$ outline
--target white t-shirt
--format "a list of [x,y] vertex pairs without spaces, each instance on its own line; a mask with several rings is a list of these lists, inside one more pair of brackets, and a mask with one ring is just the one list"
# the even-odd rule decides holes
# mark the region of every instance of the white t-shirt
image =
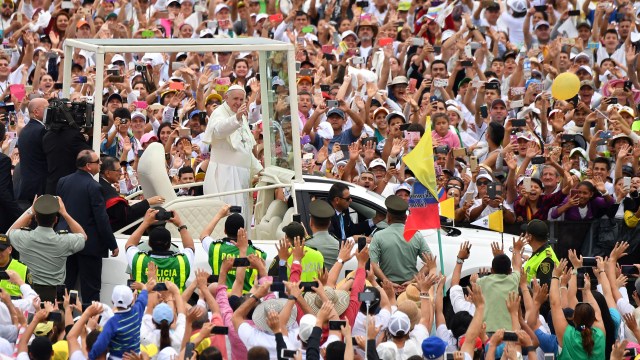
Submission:
[[[270,359],[277,360],[277,352],[275,336],[264,332],[250,325],[246,322],[243,322],[238,329],[238,335],[248,350],[256,346],[260,346],[264,347],[269,351]],[[299,348],[299,342],[295,341],[292,341],[291,336],[295,333],[296,338],[299,331],[289,331],[289,336],[284,338],[285,341],[289,350],[295,350]]]
[[[151,314],[145,314],[142,320],[142,324],[140,334],[140,343],[146,346],[153,344],[159,347],[160,341],[160,331],[153,322]],[[186,319],[185,314],[178,314],[175,328],[170,329],[171,347],[179,352],[180,350],[185,331]]]

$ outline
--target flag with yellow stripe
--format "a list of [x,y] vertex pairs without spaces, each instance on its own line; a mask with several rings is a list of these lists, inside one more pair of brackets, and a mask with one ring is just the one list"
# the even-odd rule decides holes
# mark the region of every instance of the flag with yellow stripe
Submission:
[[449,219],[454,219],[455,217],[455,209],[454,198],[447,198],[446,200],[442,201],[439,203],[440,209],[440,215],[445,217]]
[[479,219],[471,223],[471,224],[492,230],[500,232],[504,232],[503,210],[498,210],[488,215]]

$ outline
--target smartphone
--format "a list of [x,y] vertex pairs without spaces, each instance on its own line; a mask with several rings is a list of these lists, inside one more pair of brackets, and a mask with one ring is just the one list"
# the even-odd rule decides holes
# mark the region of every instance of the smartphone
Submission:
[[246,267],[250,266],[250,262],[249,262],[248,258],[244,257],[240,258],[235,258],[233,263],[233,267]]
[[547,6],[545,5],[538,5],[534,6],[534,9],[538,12],[546,12],[547,8]]
[[572,198],[576,197],[580,194],[579,193],[578,189],[571,189],[570,192],[569,197]]
[[392,44],[393,44],[394,41],[393,38],[383,38],[379,39],[379,46],[382,47]]
[[602,139],[609,139],[613,136],[612,135],[610,131],[604,131],[600,133],[599,138]]
[[633,86],[631,81],[628,80],[624,82],[624,90],[629,91],[632,89],[632,85]]
[[375,301],[376,301],[376,297],[375,293],[370,291],[365,291],[367,292],[360,292],[358,295],[358,301],[363,302],[367,302],[371,303]]
[[637,355],[637,349],[634,347],[630,348],[627,348],[625,351],[624,356],[626,357],[630,357],[630,359],[635,359],[635,358]]
[[586,286],[585,285],[584,273],[578,273],[577,276],[577,287],[578,289],[582,289]]
[[408,90],[406,90],[410,93],[414,93],[416,91],[417,83],[417,79],[413,78],[412,77],[409,81]]
[[365,63],[364,58],[362,57],[356,57],[352,58],[352,64],[355,65],[361,65]]
[[547,160],[543,157],[545,156],[536,156],[531,159],[531,164],[538,165],[544,164],[546,161]]
[[297,37],[297,39],[296,39],[298,44],[301,45],[305,45],[305,38],[303,37]]
[[482,105],[480,108],[480,114],[482,118],[488,118],[488,109],[486,105]]
[[442,48],[441,46],[433,46],[434,52],[437,55],[441,54]]
[[61,83],[54,83],[53,87],[55,91],[56,90],[62,90],[63,88],[63,84]]
[[330,320],[329,323],[329,330],[336,330],[340,331],[342,327],[346,325],[346,321],[342,320]]
[[135,280],[133,279],[127,279],[127,287],[131,287],[135,282]]
[[562,142],[567,142],[574,141],[575,137],[575,135],[571,134],[563,134],[562,137]]
[[180,91],[184,90],[185,87],[183,82],[177,81],[173,81],[169,83],[169,89],[172,90]]
[[526,191],[529,192],[531,191],[531,177],[525,177],[523,181],[523,185]]
[[218,275],[210,275],[207,279],[207,283],[210,284],[218,282]]
[[621,265],[621,267],[622,275],[638,277],[640,274],[637,267],[633,265]]
[[211,334],[220,335],[228,335],[228,327],[224,326],[214,326],[211,332]]
[[167,211],[163,209],[159,209],[159,210],[156,214],[155,219],[161,221],[167,221],[175,216],[173,211]]
[[62,314],[59,312],[50,312],[47,318],[47,321],[58,322],[62,322]]
[[169,14],[167,10],[163,10],[165,11],[157,11],[155,14],[157,19],[165,19],[169,18]]
[[582,266],[585,267],[593,267],[597,266],[597,262],[595,257],[583,257],[583,262]]
[[618,104],[618,98],[616,97],[611,97],[608,102],[610,105],[613,104]]
[[270,22],[279,22],[283,21],[283,14],[281,13],[277,13],[279,14],[270,15],[268,19],[269,19]]
[[453,149],[453,154],[454,158],[463,158],[467,156],[467,149],[465,148],[457,148]]
[[503,341],[515,342],[518,341],[518,337],[516,333],[514,332],[505,332],[503,337]]
[[624,177],[623,180],[623,187],[630,188],[631,182],[631,178],[629,177]]
[[469,159],[470,168],[472,172],[476,171],[477,167],[478,167],[478,163],[477,158],[476,156],[472,155]]
[[70,290],[69,293],[69,303],[72,304],[76,304],[78,297],[78,291],[76,290]]
[[495,199],[498,194],[497,192],[497,188],[495,183],[489,183],[487,189],[487,194],[490,198],[491,199]]
[[485,89],[488,90],[498,90],[499,88],[499,84],[497,82],[493,81],[485,83]]
[[172,62],[172,68],[174,71],[182,68],[185,67],[185,63],[183,62]]
[[9,280],[10,278],[6,271],[0,271],[0,280]]
[[180,128],[179,131],[179,137],[190,137],[191,133],[191,130],[188,128]]
[[339,102],[336,100],[327,100],[326,103],[327,107],[330,108],[335,108],[339,106]]
[[64,285],[57,285],[56,288],[56,299],[59,303],[63,303],[64,299],[65,291],[66,289]]
[[313,73],[312,69],[301,69],[299,72],[301,76],[312,76],[313,74]]
[[141,33],[141,37],[144,38],[153,38],[155,35],[154,31],[150,30],[143,30]]
[[367,1],[357,1],[356,4],[358,7],[365,9],[363,8],[368,8],[369,4],[369,2]]
[[270,286],[270,292],[284,292],[285,290],[285,286],[283,282],[273,282]]
[[581,11],[579,10],[569,10],[568,13],[569,16],[579,16],[581,15]]
[[524,119],[513,119],[509,122],[511,122],[512,127],[525,127],[526,125],[526,120]]
[[[292,359],[296,356],[297,352],[297,350],[282,349],[281,352],[280,356],[281,358]],[[367,3],[369,2],[365,1],[363,2]]]
[[302,291],[308,292],[313,291],[312,288],[313,287],[318,287],[318,282],[316,281],[312,281],[314,282],[301,282],[299,286],[304,290]]
[[359,236],[357,241],[358,245],[358,251],[362,251],[366,246],[367,245],[367,241],[366,237],[362,236],[360,238]]
[[465,61],[461,61],[461,66],[466,67],[472,67],[473,65],[472,61],[468,60],[463,60]]
[[78,76],[77,79],[76,83],[80,83],[83,84],[87,82],[87,77],[85,76]]
[[185,351],[184,360],[189,360],[193,356],[193,352],[195,348],[195,344],[192,342],[188,342],[186,345]]
[[166,291],[168,290],[166,285],[163,281],[162,283],[157,283],[152,290],[155,291]]
[[416,37],[412,38],[412,45],[414,46],[423,47],[425,43],[425,42],[423,37]]
[[241,213],[242,211],[242,207],[240,206],[230,206],[229,210],[231,214],[232,213]]
[[552,353],[545,353],[544,356],[544,360],[555,360],[555,355]]

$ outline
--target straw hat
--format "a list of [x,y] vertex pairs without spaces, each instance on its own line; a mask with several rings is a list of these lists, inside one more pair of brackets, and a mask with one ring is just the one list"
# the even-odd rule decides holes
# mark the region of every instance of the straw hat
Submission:
[[419,308],[420,306],[420,292],[418,288],[413,284],[409,284],[406,288],[404,292],[399,295],[397,299],[397,304],[400,304],[401,302],[408,301],[413,301]]
[[[282,312],[283,309],[288,300],[286,299],[271,299],[262,302],[256,307],[252,315],[252,319],[256,327],[257,328],[262,331],[271,334],[273,333],[268,324],[268,313],[273,310],[278,313]],[[296,305],[294,305],[289,318],[287,322],[287,328],[291,327],[296,321],[297,312]]]
[[[332,288],[324,287],[325,294],[329,301],[333,302],[336,312],[340,315],[345,312],[349,305],[350,300],[350,296],[349,292],[342,290],[336,290]],[[305,300],[312,309],[313,314],[317,314],[322,306],[324,301],[314,292],[307,292],[304,296]]]

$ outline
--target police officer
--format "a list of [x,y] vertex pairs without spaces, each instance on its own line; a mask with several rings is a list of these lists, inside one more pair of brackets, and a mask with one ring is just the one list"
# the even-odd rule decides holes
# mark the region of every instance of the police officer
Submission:
[[337,260],[340,247],[340,241],[332,235],[328,230],[331,223],[331,219],[335,213],[332,207],[326,201],[320,200],[314,200],[309,204],[310,220],[310,226],[313,236],[305,242],[306,245],[319,251],[324,256],[324,268],[331,269]]
[[[301,282],[311,282],[320,277],[324,266],[324,258],[321,252],[305,244],[304,249],[304,256],[301,262],[302,271],[300,279]],[[297,238],[302,241],[305,237],[305,229],[299,222],[292,222],[283,228],[286,239],[293,248],[294,244],[294,240]],[[291,254],[287,260],[288,268],[290,269],[293,262],[293,257]],[[288,275],[290,275],[290,270],[289,270]]]
[[[82,227],[68,213],[61,198],[50,195],[42,195],[35,200],[31,209],[27,210],[12,226],[8,233],[13,247],[21,253],[21,259],[32,273],[33,288],[40,296],[42,301],[54,301],[56,297],[56,288],[64,284],[66,273],[66,263],[67,257],[82,250],[85,245],[87,237]],[[63,231],[55,232],[53,228],[59,217],[64,218],[69,225],[70,231]],[[33,231],[28,227],[34,217],[38,225]]]
[[[8,270],[16,272],[21,279],[31,285],[31,276],[26,265],[11,257],[12,247],[8,237],[4,234],[0,234],[0,271],[5,272]],[[0,287],[8,293],[13,299],[21,298],[22,294],[19,286],[9,281],[8,276],[7,279],[0,280]]]
[[410,280],[411,282],[418,271],[416,265],[418,257],[424,253],[431,253],[427,243],[420,232],[416,232],[408,243],[404,238],[404,231],[407,215],[408,203],[404,200],[396,195],[390,195],[385,202],[387,209],[387,221],[389,225],[386,229],[376,232],[374,235],[369,249],[372,268],[379,279],[384,280],[388,280],[395,284],[396,290],[401,290]]
[[[213,275],[219,275],[222,263],[227,257],[236,258],[245,258],[252,253],[266,261],[266,253],[254,246],[248,238],[244,229],[245,223],[244,218],[238,213],[230,213],[230,205],[224,205],[209,223],[202,231],[200,235],[202,245],[204,249],[208,254],[209,263],[212,269]],[[243,293],[248,293],[251,289],[257,280],[258,274],[258,270],[245,267],[237,267],[228,273],[227,278],[227,283],[228,291],[230,292],[234,283],[237,269],[244,269],[245,273],[245,280],[243,289]],[[226,217],[224,228],[225,238],[218,240],[214,240],[211,236],[219,221]]]
[[540,281],[540,285],[545,284],[550,284],[553,270],[559,262],[551,246],[548,242],[548,227],[546,223],[537,219],[533,219],[526,226],[526,233],[530,236],[529,243],[532,249],[532,256],[524,263],[524,268],[527,275],[527,281],[530,282],[534,277]]
[[[182,292],[185,288],[186,281],[190,275],[190,265],[194,263],[195,253],[194,243],[186,225],[184,225],[177,212],[173,213],[168,221],[177,227],[181,237],[183,248],[182,252],[178,253],[171,252],[171,233],[156,218],[157,214],[166,210],[148,209],[142,222],[128,240],[125,246],[128,264],[131,268],[131,276],[136,282],[146,283],[148,279],[147,269],[149,262],[153,262],[157,267],[157,282],[172,281]],[[148,243],[151,248],[150,252],[142,252],[138,247],[141,237],[153,225],[148,233],[149,239]]]

